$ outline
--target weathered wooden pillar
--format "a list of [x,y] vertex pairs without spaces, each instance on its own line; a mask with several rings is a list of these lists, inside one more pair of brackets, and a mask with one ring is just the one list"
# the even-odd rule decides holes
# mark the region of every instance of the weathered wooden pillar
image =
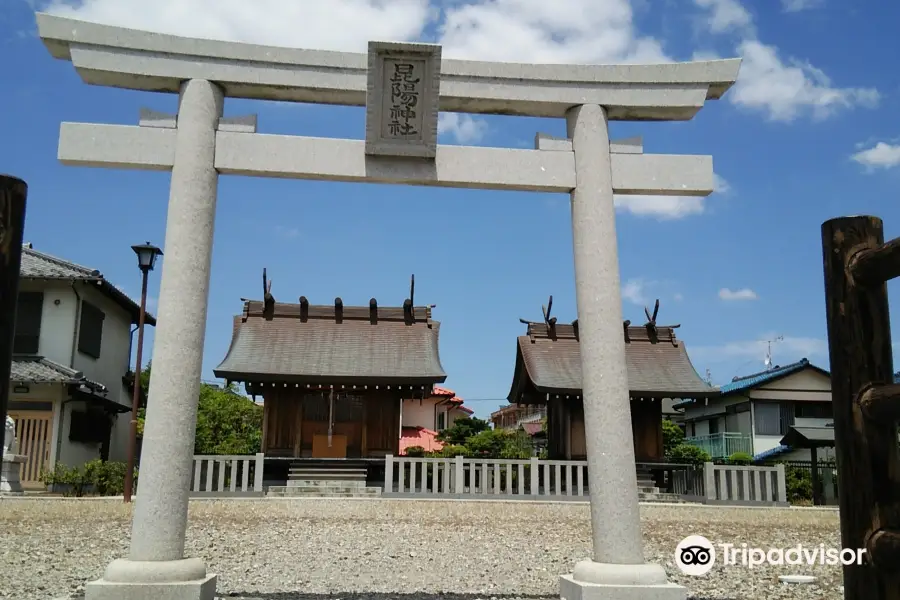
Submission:
[[5,443],[5,423],[8,410],[9,384],[15,329],[16,311],[27,194],[27,183],[15,177],[0,174],[0,413],[4,426],[0,426],[0,455]]
[[858,216],[829,220],[822,225],[826,305],[833,404],[842,547],[855,549],[864,548],[868,551],[864,564],[844,565],[845,600],[900,600],[900,509],[900,457],[898,453],[897,419],[900,415],[900,394],[893,384],[892,352],[886,281],[900,274],[900,245],[896,241],[884,246],[882,221],[876,217]]

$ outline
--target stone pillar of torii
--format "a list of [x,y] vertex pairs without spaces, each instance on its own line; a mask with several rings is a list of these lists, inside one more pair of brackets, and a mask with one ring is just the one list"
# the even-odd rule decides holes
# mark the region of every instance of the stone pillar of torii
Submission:
[[[609,141],[609,120],[690,120],[709,99],[719,99],[737,79],[740,59],[651,65],[535,65],[442,60],[437,45],[372,42],[366,54],[291,49],[169,36],[38,14],[39,33],[53,56],[70,61],[87,84],[180,94],[177,116],[142,111],[138,126],[62,123],[58,157],[64,164],[172,171],[152,375],[129,557],[111,562],[102,579],[86,585],[86,600],[150,598],[213,599],[216,582],[200,559],[183,556],[199,387],[201,376],[219,174],[570,193],[571,201],[594,556],[560,578],[562,598],[684,600],[687,590],[668,581],[663,566],[646,562],[643,555],[624,343],[613,194],[707,196],[714,190],[711,156],[645,155],[640,140]],[[366,106],[366,141],[256,134],[256,116],[225,118],[222,113],[224,97]],[[564,140],[537,134],[534,150],[437,145],[438,111],[566,118],[569,133]]]

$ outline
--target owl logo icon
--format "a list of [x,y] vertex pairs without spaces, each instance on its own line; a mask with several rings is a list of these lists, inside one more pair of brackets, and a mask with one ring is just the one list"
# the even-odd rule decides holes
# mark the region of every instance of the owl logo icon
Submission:
[[685,538],[677,545],[675,552],[675,564],[684,574],[694,576],[703,576],[713,568],[716,558],[715,547],[706,537],[693,535]]

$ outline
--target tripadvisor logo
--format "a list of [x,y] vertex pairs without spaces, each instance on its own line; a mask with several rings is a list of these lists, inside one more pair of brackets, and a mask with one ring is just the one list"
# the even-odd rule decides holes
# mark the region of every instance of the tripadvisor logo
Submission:
[[[772,548],[765,550],[758,548],[751,548],[746,544],[719,544],[721,563],[725,566],[743,566],[751,569],[764,565],[859,565],[863,564],[865,549],[847,549],[827,548],[822,544],[811,547],[805,547],[801,544],[788,548]],[[713,544],[706,537],[693,535],[684,539],[677,545],[675,553],[675,564],[685,575],[700,576],[710,572],[717,560],[717,553]]]
[[677,545],[675,553],[675,563],[684,574],[694,576],[704,575],[712,569],[716,561],[716,552],[712,543],[706,537],[693,535],[685,538]]

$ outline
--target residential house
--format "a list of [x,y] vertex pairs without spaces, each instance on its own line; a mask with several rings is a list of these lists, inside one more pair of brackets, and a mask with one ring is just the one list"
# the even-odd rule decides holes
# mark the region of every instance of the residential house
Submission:
[[[234,317],[232,341],[225,358],[214,370],[215,375],[230,382],[243,382],[248,395],[263,397],[262,451],[268,456],[298,459],[377,459],[400,452],[401,410],[409,399],[431,399],[434,395],[434,385],[447,379],[438,354],[439,322],[432,320],[430,307],[414,307],[408,299],[402,307],[379,307],[374,298],[367,307],[345,306],[338,297],[333,305],[312,305],[302,296],[299,304],[277,303],[268,291],[264,301],[245,301],[242,314]],[[442,413],[437,400],[431,402],[432,417]]]
[[[518,337],[514,376],[508,400],[512,404],[528,404],[547,409],[547,456],[552,459],[584,459],[586,455],[584,413],[582,397],[582,367],[579,342],[578,323],[562,324],[551,318],[547,309],[543,323],[522,321],[527,325],[526,335]],[[636,460],[647,462],[663,460],[662,424],[664,399],[705,398],[717,395],[717,391],[701,379],[692,365],[683,342],[677,339],[674,332],[675,326],[656,326],[655,315],[644,326],[631,326],[628,320],[623,325],[628,382],[630,390],[630,403]]]
[[446,388],[435,386],[429,396],[425,397],[403,399],[401,409],[401,435],[399,452],[402,456],[409,447],[420,447],[428,451],[439,451],[444,444],[436,439],[439,432],[452,426],[457,419],[471,416],[474,412],[464,405],[464,401],[451,390]]
[[546,418],[546,407],[542,405],[530,405],[508,404],[490,414],[490,419],[492,424],[495,429],[511,429],[515,430],[521,428],[527,424],[536,424],[540,425],[543,419]]
[[[782,441],[792,428],[823,428],[833,425],[830,374],[804,358],[797,362],[741,377],[736,377],[729,383],[720,387],[720,395],[706,399],[686,400],[675,405],[684,412],[686,441],[705,449],[715,458],[725,458],[736,452],[745,452],[760,460],[776,458],[788,460],[810,460],[810,448],[796,448],[783,445]],[[818,455],[819,460],[833,459],[833,449],[822,448]]]
[[[22,254],[10,384],[9,414],[15,420],[20,452],[28,457],[21,474],[24,487],[40,487],[39,476],[42,469],[53,469],[58,463],[76,467],[97,457],[121,462],[126,459],[130,425],[131,395],[126,379],[130,366],[133,326],[138,320],[141,307],[95,270],[34,250],[30,244],[25,244]],[[155,318],[147,314],[146,324],[155,325]]]

